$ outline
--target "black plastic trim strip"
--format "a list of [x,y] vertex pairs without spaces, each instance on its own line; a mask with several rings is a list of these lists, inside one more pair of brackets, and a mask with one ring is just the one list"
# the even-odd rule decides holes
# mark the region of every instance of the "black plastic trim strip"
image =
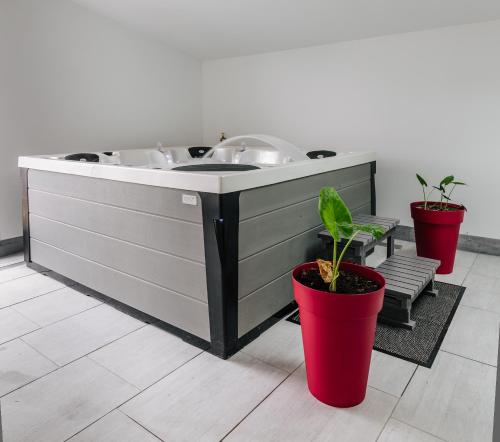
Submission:
[[375,183],[376,165],[376,161],[374,161],[370,163],[370,180],[371,202],[371,215],[375,216],[376,214],[376,187]]
[[239,223],[239,200],[240,192],[221,194],[199,192],[202,205],[205,256],[211,345],[210,352],[224,359],[228,358],[238,350],[238,245]]
[[22,217],[23,235],[23,239],[24,259],[26,263],[31,263],[30,237],[29,212],[28,186],[29,188],[28,179],[28,173],[29,169],[25,168],[21,168],[20,171],[21,175],[22,189]]

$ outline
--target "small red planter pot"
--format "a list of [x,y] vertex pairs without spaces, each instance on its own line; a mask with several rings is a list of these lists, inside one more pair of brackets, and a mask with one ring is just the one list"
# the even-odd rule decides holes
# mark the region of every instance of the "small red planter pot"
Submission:
[[[411,203],[411,215],[414,221],[415,237],[418,257],[419,256],[440,260],[441,264],[436,273],[443,274],[450,274],[453,270],[455,257],[460,227],[464,217],[465,210],[462,206],[454,204],[447,205],[459,210],[451,211],[425,210],[420,206],[424,206],[424,202],[420,201]],[[428,202],[427,205],[439,205],[439,202]]]
[[371,269],[354,264],[341,263],[341,269],[355,272],[380,284],[380,290],[364,294],[343,294],[320,291],[304,286],[296,280],[296,276],[304,269],[317,268],[317,264],[313,262],[300,265],[294,269],[292,278],[295,298],[299,306],[302,335],[309,391],[321,402],[337,407],[352,407],[362,402],[365,398],[372,350],[375,336],[377,316],[382,307],[385,287],[385,280],[380,274]]

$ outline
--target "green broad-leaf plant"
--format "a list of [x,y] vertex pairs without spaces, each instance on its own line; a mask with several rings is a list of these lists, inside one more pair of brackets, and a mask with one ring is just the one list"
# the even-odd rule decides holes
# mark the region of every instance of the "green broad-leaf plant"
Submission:
[[[429,186],[424,178],[420,175],[416,174],[417,179],[422,187],[422,189],[424,200],[424,210],[430,209],[435,210],[445,211],[449,209],[448,204],[451,201],[451,197],[456,186],[461,186],[466,185],[465,183],[460,181],[456,181],[453,175],[449,175],[442,179],[438,186],[432,186],[428,192],[426,190]],[[428,201],[429,197],[434,188],[440,192],[440,205],[432,205],[432,207],[428,207]],[[449,186],[452,186],[450,191],[448,191]]]
[[[340,264],[348,248],[358,233],[363,232],[369,233],[377,239],[381,237],[385,232],[382,226],[369,224],[357,224],[353,223],[352,216],[348,208],[336,190],[331,187],[323,187],[320,192],[318,210],[322,221],[326,228],[330,233],[333,239],[333,250],[332,261],[327,263],[330,271],[326,272],[321,272],[321,263],[326,262],[318,259],[318,263],[323,280],[330,283],[329,290],[335,293],[337,286],[337,281],[339,277],[339,272]],[[337,256],[338,250],[338,245],[342,238],[348,239],[339,256]]]

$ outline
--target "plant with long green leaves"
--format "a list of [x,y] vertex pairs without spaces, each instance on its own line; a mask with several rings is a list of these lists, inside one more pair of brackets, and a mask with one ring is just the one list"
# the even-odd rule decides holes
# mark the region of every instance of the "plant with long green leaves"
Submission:
[[[340,273],[340,265],[347,250],[354,239],[360,232],[370,233],[378,240],[385,232],[382,226],[370,224],[357,224],[353,223],[352,216],[348,208],[336,190],[332,187],[323,187],[320,192],[318,211],[324,225],[331,235],[333,240],[333,250],[332,261],[328,263],[332,266],[327,278],[322,272],[322,276],[325,281],[330,283],[329,290],[334,293],[337,287],[337,283]],[[337,258],[338,245],[343,238],[348,240]]]
[[[448,210],[448,204],[451,200],[451,197],[456,186],[461,186],[466,185],[465,183],[460,181],[456,181],[453,175],[449,175],[442,179],[438,186],[432,186],[428,192],[425,191],[429,187],[425,179],[420,175],[416,174],[417,179],[422,187],[423,194],[424,198],[424,210],[427,210],[428,206],[428,199],[434,188],[440,192],[440,205],[431,207],[435,210]],[[450,191],[448,193],[448,189],[450,185],[452,186]]]
[[417,173],[416,175],[417,179],[422,187],[423,196],[424,202],[424,209],[427,209],[427,205],[428,199],[433,190],[433,188],[431,188],[427,193],[426,190],[429,187],[426,181],[422,176]]

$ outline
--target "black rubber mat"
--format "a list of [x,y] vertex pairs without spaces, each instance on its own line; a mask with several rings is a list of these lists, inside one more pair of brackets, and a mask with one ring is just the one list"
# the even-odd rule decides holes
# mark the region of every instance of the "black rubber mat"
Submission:
[[[374,349],[393,356],[430,368],[432,365],[453,318],[466,287],[440,282],[434,284],[439,291],[438,297],[434,297],[423,294],[418,297],[413,304],[411,318],[417,322],[413,331],[388,325],[378,322],[375,340]],[[299,314],[297,310],[286,319],[291,322],[300,324]]]

